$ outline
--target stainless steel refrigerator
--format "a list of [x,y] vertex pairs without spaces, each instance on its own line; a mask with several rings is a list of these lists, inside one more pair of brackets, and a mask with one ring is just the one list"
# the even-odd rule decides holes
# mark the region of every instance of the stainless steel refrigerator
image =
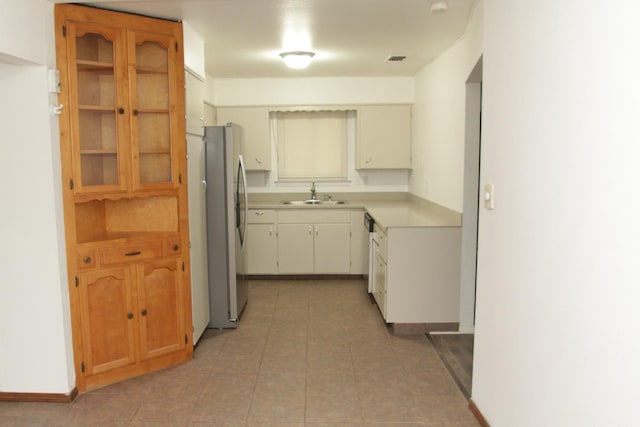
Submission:
[[232,123],[222,126],[209,126],[205,128],[204,142],[205,147],[207,239],[209,296],[210,302],[210,328],[235,328],[248,299],[248,286],[244,269],[243,255],[245,247],[247,209],[246,176],[243,159],[240,154],[240,130],[237,125]]

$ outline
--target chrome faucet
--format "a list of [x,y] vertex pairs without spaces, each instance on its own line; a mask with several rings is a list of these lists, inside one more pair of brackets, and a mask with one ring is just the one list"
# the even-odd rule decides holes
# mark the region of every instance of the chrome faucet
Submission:
[[311,193],[311,200],[315,200],[317,199],[316,194],[315,182],[313,181],[312,180]]

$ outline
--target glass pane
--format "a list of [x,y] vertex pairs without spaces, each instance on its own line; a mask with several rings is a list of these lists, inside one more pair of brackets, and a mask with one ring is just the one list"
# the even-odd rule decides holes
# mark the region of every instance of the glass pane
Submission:
[[138,118],[138,138],[139,148],[141,153],[155,153],[159,152],[170,153],[170,134],[169,113],[139,113]]
[[172,179],[171,174],[171,156],[168,154],[140,154],[140,182],[143,183],[171,182]]
[[169,106],[169,86],[168,75],[165,73],[160,74],[144,73],[137,71],[136,87],[138,107],[141,109],[155,109],[168,110]]
[[114,70],[114,58],[113,43],[102,35],[94,33],[87,33],[76,37],[76,55],[78,118],[78,144],[80,151],[80,162],[82,185],[117,185],[119,181],[118,174],[118,158],[116,112],[116,92]]
[[94,33],[88,33],[76,38],[76,56],[79,61],[88,61],[99,62],[113,65],[113,42],[105,38],[103,35]]
[[155,41],[144,41],[136,45],[136,73],[135,77],[137,114],[137,138],[139,153],[139,171],[140,183],[162,183],[171,182],[171,144],[170,111],[168,62],[169,54],[167,49]]
[[144,41],[136,46],[136,68],[153,70],[162,72],[166,72],[168,68],[168,54],[167,49],[156,42],[150,41]]

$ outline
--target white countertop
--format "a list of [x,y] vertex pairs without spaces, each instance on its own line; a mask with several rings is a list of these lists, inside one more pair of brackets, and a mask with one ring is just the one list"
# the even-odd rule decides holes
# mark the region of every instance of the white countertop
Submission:
[[337,200],[345,200],[345,204],[296,205],[282,204],[282,200],[291,200],[286,198],[279,198],[275,194],[272,200],[258,200],[249,202],[249,209],[365,209],[382,228],[405,227],[461,227],[461,214],[457,212],[428,201],[414,197],[405,197],[398,200],[385,200],[386,197],[357,200],[349,200],[347,194],[343,197],[333,197]]

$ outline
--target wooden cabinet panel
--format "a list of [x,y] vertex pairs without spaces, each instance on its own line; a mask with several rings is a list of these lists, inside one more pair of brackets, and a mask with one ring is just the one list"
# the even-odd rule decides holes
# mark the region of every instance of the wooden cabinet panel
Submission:
[[102,249],[101,253],[102,263],[106,264],[127,263],[147,259],[151,259],[161,257],[163,253],[162,241],[152,241],[148,242],[143,242],[132,245],[111,247]]
[[142,358],[147,359],[180,350],[186,346],[186,338],[184,326],[183,297],[183,286],[180,272],[181,259],[164,260],[147,262],[137,266],[138,278],[138,309],[140,316],[140,345]]
[[107,269],[79,275],[79,284],[78,288],[80,313],[82,324],[82,338],[84,358],[82,362],[86,375],[93,375],[132,364],[136,362],[136,347],[137,335],[134,319],[134,302],[132,298],[132,279],[130,270],[125,267],[115,269]]

